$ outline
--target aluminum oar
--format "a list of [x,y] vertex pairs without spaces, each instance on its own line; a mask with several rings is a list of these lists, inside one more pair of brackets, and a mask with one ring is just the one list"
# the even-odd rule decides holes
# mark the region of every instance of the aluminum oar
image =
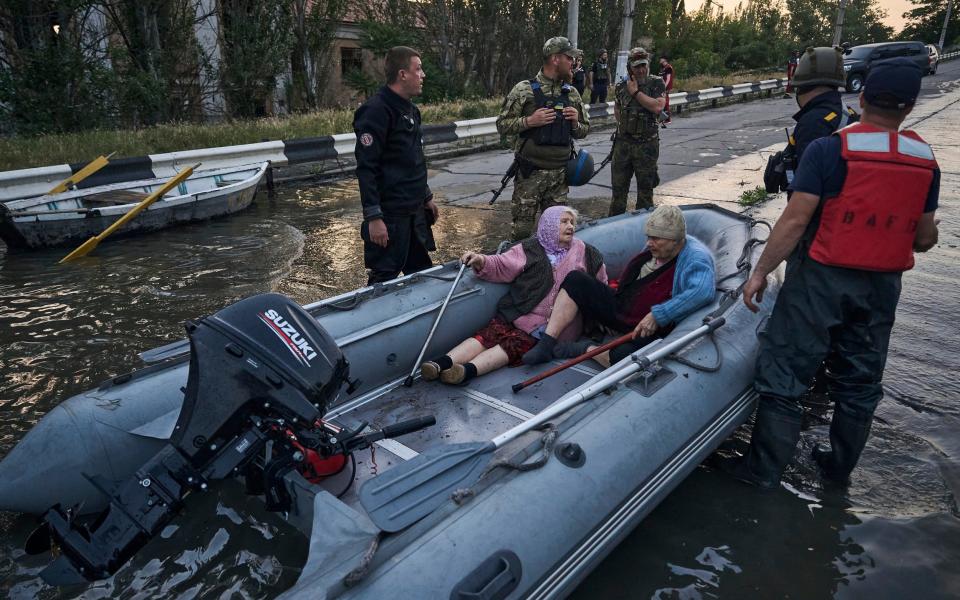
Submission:
[[404,385],[408,387],[412,386],[416,372],[419,367],[432,338],[451,298],[462,276],[467,265],[461,262],[460,268],[446,297],[440,308],[438,313],[433,323],[425,342],[417,358],[409,375],[404,381]]
[[564,396],[548,408],[490,441],[441,446],[427,451],[408,461],[366,482],[360,489],[360,500],[372,521],[382,530],[388,532],[400,531],[426,516],[447,502],[453,490],[472,486],[481,476],[497,449],[622,381],[656,361],[682,348],[694,340],[715,330],[724,324],[724,317],[719,317],[670,343],[663,344],[648,354],[638,351]]

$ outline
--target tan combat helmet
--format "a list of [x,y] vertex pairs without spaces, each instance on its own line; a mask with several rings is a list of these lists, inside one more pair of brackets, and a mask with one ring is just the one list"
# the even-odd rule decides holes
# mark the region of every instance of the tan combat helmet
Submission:
[[792,84],[796,87],[804,87],[820,85],[834,87],[844,86],[846,82],[843,66],[843,50],[838,47],[808,47],[802,55],[793,77]]

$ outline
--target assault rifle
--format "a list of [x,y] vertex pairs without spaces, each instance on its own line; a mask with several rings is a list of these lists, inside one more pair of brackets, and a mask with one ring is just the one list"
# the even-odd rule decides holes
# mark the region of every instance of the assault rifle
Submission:
[[502,179],[500,188],[496,190],[491,190],[493,195],[488,204],[490,205],[494,204],[505,188],[518,172],[520,167],[520,154],[528,140],[528,138],[524,138],[524,139],[520,146],[515,153],[513,162],[512,162]]
[[491,190],[493,195],[489,202],[490,205],[494,204],[505,188],[516,175],[519,169],[519,159],[516,155],[513,161],[501,180],[501,185],[499,189]]

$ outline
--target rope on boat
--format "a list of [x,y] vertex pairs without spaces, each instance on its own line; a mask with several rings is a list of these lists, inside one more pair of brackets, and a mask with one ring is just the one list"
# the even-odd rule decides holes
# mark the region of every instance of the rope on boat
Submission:
[[379,532],[371,542],[367,550],[362,557],[359,565],[348,573],[343,579],[343,583],[345,587],[349,588],[361,582],[368,574],[374,557],[379,547],[383,532]]
[[[559,434],[558,430],[553,424],[547,423],[541,429],[546,431],[541,438],[542,449],[540,458],[535,461],[527,463],[523,462],[514,463],[507,459],[501,459],[493,462],[484,470],[479,479],[481,479],[493,470],[500,467],[504,467],[522,472],[534,470],[542,467],[548,462]],[[349,588],[358,584],[369,574],[370,568],[381,541],[383,533],[381,530],[374,538],[361,559],[360,564],[346,575],[343,580],[344,587]],[[454,502],[459,505],[475,495],[475,490],[471,487],[456,490],[450,495]]]
[[[542,449],[540,458],[532,462],[512,462],[508,459],[504,458],[494,461],[484,470],[478,479],[482,479],[496,468],[503,467],[521,472],[525,472],[541,468],[548,462],[559,434],[559,430],[552,424],[548,423],[543,428],[546,432],[541,438]],[[451,494],[451,498],[456,504],[460,505],[475,495],[475,490],[471,487],[455,489]]]
[[719,346],[712,332],[706,336],[713,345],[717,356],[716,364],[708,366],[700,364],[692,361],[678,354],[672,354],[665,358],[698,371],[712,373],[720,370],[723,363],[723,357]]

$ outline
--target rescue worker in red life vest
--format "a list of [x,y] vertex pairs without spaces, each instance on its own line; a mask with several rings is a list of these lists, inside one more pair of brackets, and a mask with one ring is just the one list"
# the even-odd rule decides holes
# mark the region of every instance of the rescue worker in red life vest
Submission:
[[904,57],[872,68],[860,97],[861,121],[809,144],[791,187],[793,193],[742,293],[746,307],[755,312],[767,285],[767,276],[786,258],[786,275],[767,327],[761,335],[754,385],[760,397],[749,451],[743,459],[720,465],[740,480],[768,489],[777,488],[785,467],[793,458],[801,428],[800,398],[823,360],[827,360],[829,393],[835,404],[828,447],[819,445],[812,452],[824,479],[845,484],[857,463],[869,435],[874,411],[882,395],[881,381],[901,286],[901,274],[914,266],[913,252],[925,252],[936,244],[938,236],[935,214],[938,204],[940,173],[930,146],[912,131],[898,131],[919,96],[922,71]]

